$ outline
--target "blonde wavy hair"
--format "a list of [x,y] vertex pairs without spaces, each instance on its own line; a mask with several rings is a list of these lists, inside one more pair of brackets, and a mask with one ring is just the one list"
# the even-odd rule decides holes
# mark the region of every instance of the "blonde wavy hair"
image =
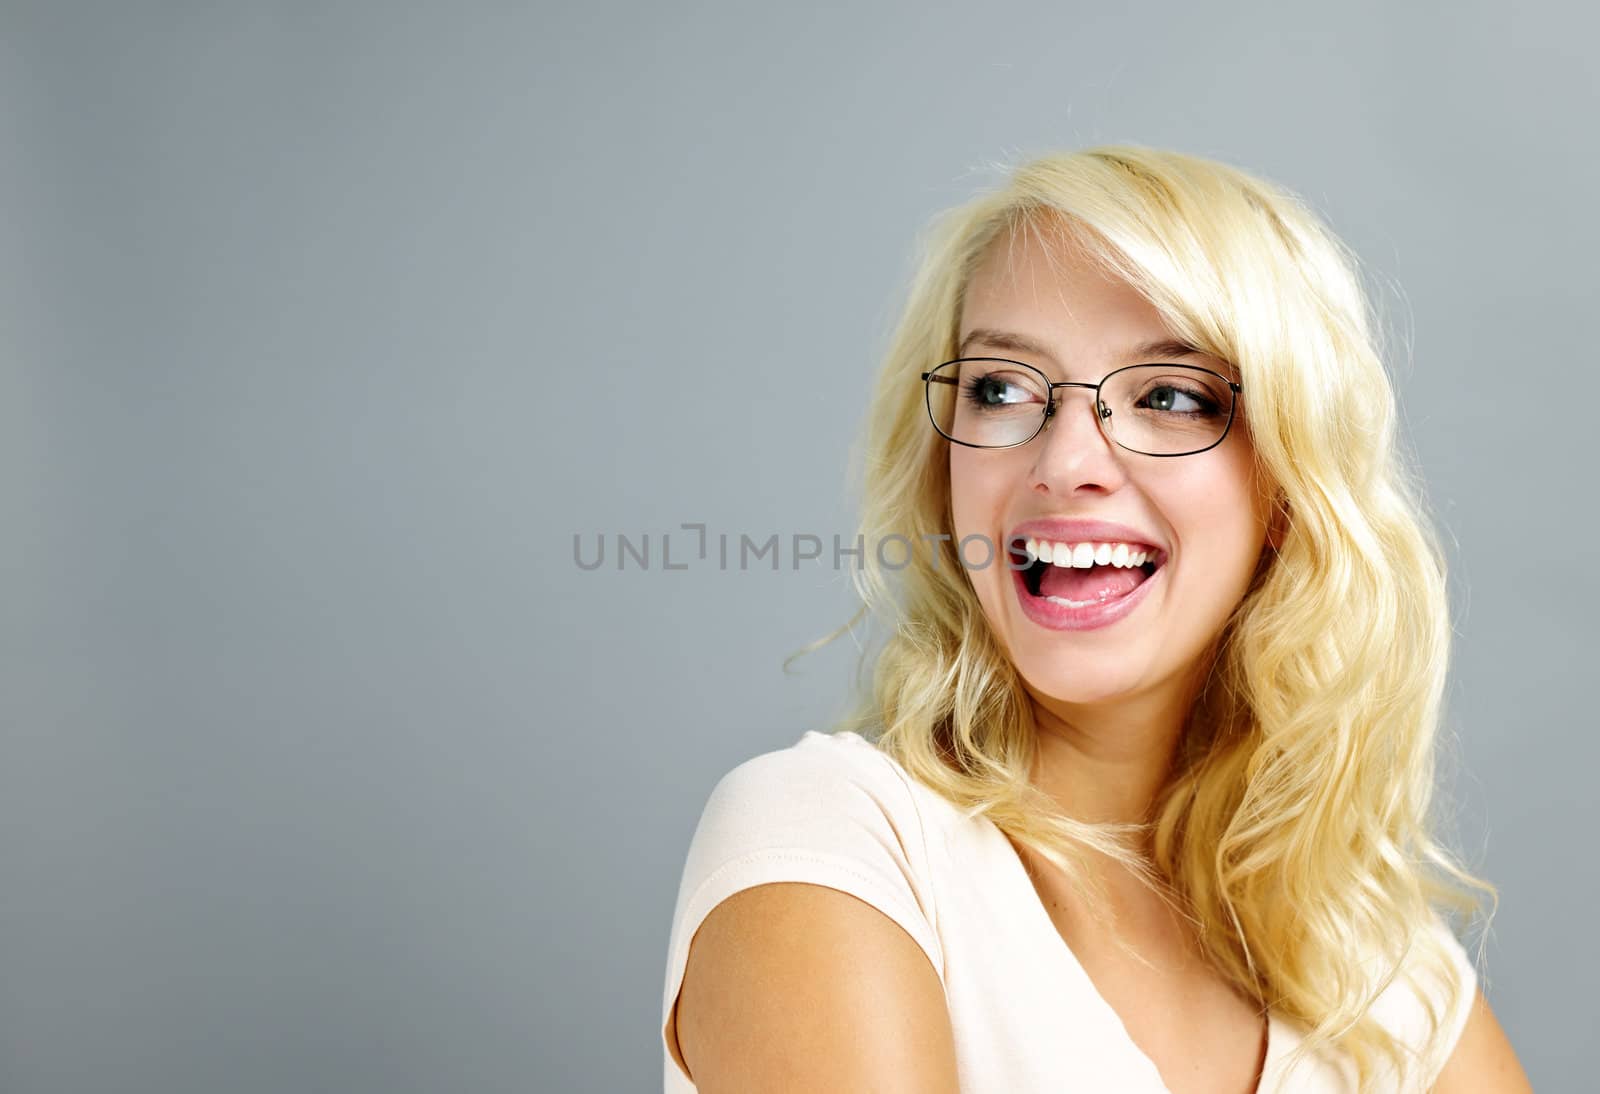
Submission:
[[[1381,1057],[1403,1069],[1408,1050],[1367,1012],[1404,969],[1424,969],[1453,986],[1448,1010],[1425,1004],[1434,1029],[1462,1000],[1443,944],[1429,929],[1436,903],[1470,913],[1496,888],[1467,872],[1434,836],[1435,751],[1451,643],[1444,557],[1426,511],[1420,476],[1398,452],[1395,399],[1356,259],[1296,194],[1228,165],[1172,151],[1118,144],[1036,158],[1011,171],[1003,187],[944,213],[932,225],[866,419],[860,534],[868,546],[853,577],[862,603],[853,620],[801,652],[829,643],[869,614],[888,625],[881,649],[862,653],[872,686],[833,730],[865,730],[913,776],[971,816],[981,815],[1099,897],[1104,891],[1086,865],[1095,853],[1120,861],[1193,922],[1209,961],[1247,996],[1308,1028],[1301,1052],[1343,1051],[1355,1062],[1361,1091],[1372,1090]],[[1078,247],[1149,299],[1178,338],[1238,366],[1256,459],[1275,490],[1284,533],[1216,640],[1210,673],[1193,707],[1170,778],[1144,825],[1087,824],[1062,815],[1030,782],[1035,742],[1029,700],[1016,670],[994,638],[952,542],[920,538],[951,533],[947,444],[928,423],[919,373],[955,355],[965,288],[991,243],[1019,230]],[[939,545],[890,573],[872,546],[893,535]]]

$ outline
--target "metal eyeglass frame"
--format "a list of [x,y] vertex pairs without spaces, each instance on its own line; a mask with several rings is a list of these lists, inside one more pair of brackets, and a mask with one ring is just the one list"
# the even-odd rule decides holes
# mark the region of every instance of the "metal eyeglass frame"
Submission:
[[[1044,430],[1055,413],[1054,391],[1058,388],[1085,388],[1094,391],[1093,407],[1097,425],[1104,436],[1114,444],[1128,451],[1157,458],[1172,458],[1203,453],[1220,444],[1228,436],[1243,386],[1212,370],[1201,366],[1174,363],[1150,362],[1124,366],[1109,373],[1098,383],[1064,381],[1052,382],[1040,369],[1027,363],[998,357],[964,357],[947,361],[919,375],[925,386],[925,405],[931,422],[938,433],[953,443],[980,449],[1002,449],[1016,447],[1029,443]],[[1114,376],[1129,369],[1149,367],[1153,365],[1205,372],[1224,382],[1232,392],[1227,423],[1216,441],[1204,448],[1181,453],[1147,453],[1124,444],[1109,432],[1105,424],[1113,411],[1101,401],[1101,388]],[[991,361],[1022,367],[1038,375],[1048,396],[1036,430],[1023,440],[1007,445],[981,445],[959,440],[944,432],[934,414],[931,384],[936,382],[959,386],[961,380],[956,376],[935,375],[939,369],[965,361]]]

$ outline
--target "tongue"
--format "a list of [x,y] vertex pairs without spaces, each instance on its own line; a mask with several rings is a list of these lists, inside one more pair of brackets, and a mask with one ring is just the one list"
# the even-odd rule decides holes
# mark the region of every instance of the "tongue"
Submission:
[[1040,582],[1040,596],[1052,596],[1077,602],[1103,602],[1127,595],[1147,578],[1143,570],[1136,568],[1120,568],[1108,565],[1097,565],[1087,569],[1063,567],[1051,565],[1045,568]]

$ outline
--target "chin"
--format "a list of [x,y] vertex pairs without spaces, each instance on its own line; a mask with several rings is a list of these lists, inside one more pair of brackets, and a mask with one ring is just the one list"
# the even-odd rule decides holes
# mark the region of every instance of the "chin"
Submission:
[[1059,653],[1047,658],[1040,652],[1018,656],[1014,663],[1026,686],[1038,696],[1062,703],[1077,705],[1096,705],[1130,698],[1146,688],[1149,682],[1138,668],[1127,664],[1107,663],[1101,659]]

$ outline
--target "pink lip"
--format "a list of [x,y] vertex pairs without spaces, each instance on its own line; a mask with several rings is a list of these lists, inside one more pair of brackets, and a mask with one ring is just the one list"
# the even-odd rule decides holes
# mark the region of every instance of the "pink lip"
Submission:
[[1124,525],[1104,521],[1053,519],[1038,519],[1026,521],[1012,529],[1005,539],[1006,547],[1016,544],[1019,548],[1024,541],[1031,538],[1075,545],[1086,542],[1121,542],[1154,549],[1157,553],[1152,560],[1159,566],[1165,562],[1167,555],[1164,547],[1147,534]]
[[1012,569],[1013,586],[1023,613],[1032,621],[1045,628],[1058,631],[1095,629],[1108,626],[1128,616],[1148,594],[1151,586],[1161,579],[1165,569],[1159,569],[1125,596],[1100,604],[1076,608],[1031,595],[1027,588],[1024,570]]

